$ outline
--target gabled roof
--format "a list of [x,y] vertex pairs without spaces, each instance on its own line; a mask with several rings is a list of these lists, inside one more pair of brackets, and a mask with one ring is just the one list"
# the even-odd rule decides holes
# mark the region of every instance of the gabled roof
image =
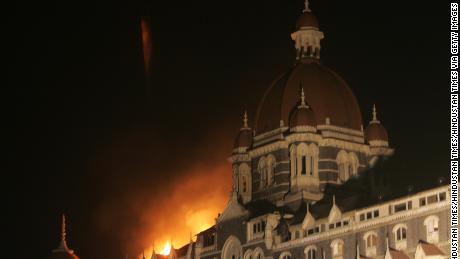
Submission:
[[395,250],[390,248],[389,251],[391,258],[392,259],[410,259],[410,257],[403,252],[401,251]]
[[438,255],[445,256],[445,255],[436,245],[422,242],[420,242],[419,245],[423,251],[425,255],[429,256],[433,256]]

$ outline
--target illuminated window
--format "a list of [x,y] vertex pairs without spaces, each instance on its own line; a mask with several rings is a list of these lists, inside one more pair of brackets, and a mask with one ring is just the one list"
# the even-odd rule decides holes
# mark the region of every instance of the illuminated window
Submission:
[[337,239],[333,241],[332,240],[331,245],[332,255],[334,259],[337,259],[342,258],[343,254],[343,248],[344,244],[343,240],[339,239]]
[[316,246],[308,246],[304,251],[306,255],[306,259],[319,259],[317,255],[317,250]]
[[435,244],[439,242],[439,227],[438,222],[439,224],[439,218],[436,216],[433,215],[428,217],[424,220],[424,225],[426,228],[427,242]]
[[397,224],[397,225],[393,227],[393,229],[395,244],[397,250],[402,250],[407,248],[407,226],[404,224]]
[[367,232],[363,237],[365,242],[366,254],[367,257],[372,257],[376,256],[377,248],[377,236],[376,232],[372,232]]
[[290,253],[286,251],[286,252],[281,253],[280,257],[278,258],[281,259],[291,259],[292,257]]

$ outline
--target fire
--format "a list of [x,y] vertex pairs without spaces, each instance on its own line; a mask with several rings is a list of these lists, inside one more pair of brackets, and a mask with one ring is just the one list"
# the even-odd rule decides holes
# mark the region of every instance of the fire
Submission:
[[169,254],[171,250],[171,245],[168,241],[163,247],[162,251],[161,249],[161,254],[164,255],[169,255]]
[[[144,236],[144,243],[155,243],[154,249],[158,254],[167,255],[170,253],[172,248],[177,249],[190,242],[190,238],[195,239],[194,236],[200,232],[207,229],[215,224],[215,219],[224,209],[229,197],[229,191],[231,188],[231,170],[227,164],[208,167],[198,166],[188,171],[188,173],[177,182],[172,183],[168,188],[163,188],[169,191],[153,201],[150,207],[145,208],[145,213],[142,220],[145,223],[146,231],[150,233]],[[152,245],[145,248],[147,259],[153,249]]]

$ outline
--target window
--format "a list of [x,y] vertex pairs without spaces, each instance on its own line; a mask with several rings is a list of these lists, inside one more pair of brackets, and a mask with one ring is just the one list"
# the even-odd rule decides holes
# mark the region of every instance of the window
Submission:
[[[317,170],[318,152],[319,154],[318,147],[312,142],[309,146],[305,143],[300,143],[297,147],[294,153],[292,148],[291,151],[291,170],[296,169],[295,175],[308,176],[313,176],[317,175]],[[292,157],[295,153],[296,161]],[[295,169],[293,165],[293,164],[295,161]]]
[[290,253],[286,251],[286,252],[281,253],[280,257],[278,258],[281,259],[290,259],[292,258]]
[[306,156],[302,156],[302,160],[301,173],[302,175],[306,175]]
[[402,227],[398,229],[396,233],[396,240],[399,241],[406,239],[406,229]]
[[296,150],[296,146],[294,145],[292,145],[290,149],[290,158],[291,174],[291,178],[295,178],[295,177],[297,174],[297,167]]
[[268,155],[267,159],[266,178],[266,185],[268,186],[272,185],[274,181],[274,177],[276,165],[276,161],[274,156],[272,155]]
[[310,176],[313,176],[314,174],[314,165],[316,162],[314,157],[312,156],[310,156],[310,164],[309,162],[310,166]]
[[320,259],[317,256],[317,250],[315,246],[309,246],[305,249],[306,259],[318,259],[316,258]]
[[379,217],[379,210],[375,210],[374,213],[373,217],[376,218],[374,217]]
[[377,248],[377,233],[373,231],[369,232],[368,232],[363,236],[365,243],[365,248],[366,248],[365,252],[367,257],[372,257],[376,256]]
[[437,203],[438,201],[438,196],[436,195],[432,195],[427,197],[427,202],[428,204]]
[[439,200],[441,201],[445,201],[446,199],[446,193],[444,192],[440,193],[439,194]]
[[394,211],[395,213],[407,210],[409,208],[407,208],[408,203],[405,202],[405,203],[398,204],[394,205]]
[[340,182],[345,182],[347,179],[348,181],[349,175],[348,171],[349,169],[349,157],[346,151],[342,150],[338,153],[337,157],[338,173],[338,177]]
[[435,244],[439,242],[439,227],[438,222],[439,224],[439,218],[436,216],[433,215],[428,217],[424,220],[424,224],[426,228],[426,232],[427,240],[425,240],[429,243],[433,243]]
[[425,206],[426,204],[426,197],[422,197],[424,198],[420,198],[419,201],[419,206],[422,207],[420,206]]
[[343,254],[343,248],[344,244],[342,240],[341,239],[337,239],[333,241],[332,240],[331,246],[332,254],[333,258],[342,258]]
[[407,226],[404,224],[397,224],[393,229],[395,244],[397,250],[401,250],[406,249],[407,245]]
[[260,179],[260,189],[264,188],[267,184],[267,166],[265,157],[261,157],[259,160],[258,168]]

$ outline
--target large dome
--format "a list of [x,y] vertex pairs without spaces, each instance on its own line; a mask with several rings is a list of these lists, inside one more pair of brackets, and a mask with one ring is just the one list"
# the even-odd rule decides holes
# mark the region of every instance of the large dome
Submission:
[[324,66],[317,61],[312,60],[309,62],[300,62],[294,67],[279,77],[266,91],[258,107],[255,124],[256,133],[258,134],[279,128],[281,119],[286,125],[289,121],[289,114],[292,109],[298,103],[300,87],[304,88],[306,98],[315,113],[316,121],[317,126],[326,124],[326,118],[329,118],[330,124],[337,126],[361,131],[362,119],[360,109],[356,98],[346,82],[338,75],[330,69]]

